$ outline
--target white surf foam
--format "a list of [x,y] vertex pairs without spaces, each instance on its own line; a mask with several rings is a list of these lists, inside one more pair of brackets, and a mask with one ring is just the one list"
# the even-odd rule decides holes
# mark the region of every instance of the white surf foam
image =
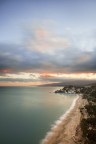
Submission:
[[72,110],[73,110],[77,100],[78,100],[79,96],[77,96],[73,101],[71,106],[70,107],[66,112],[65,114],[64,114],[56,121],[55,122],[52,126],[50,131],[48,132],[47,133],[45,137],[41,142],[41,144],[46,144],[52,135],[56,133],[57,130],[58,132],[57,126],[58,128],[61,123],[62,125],[62,123]]

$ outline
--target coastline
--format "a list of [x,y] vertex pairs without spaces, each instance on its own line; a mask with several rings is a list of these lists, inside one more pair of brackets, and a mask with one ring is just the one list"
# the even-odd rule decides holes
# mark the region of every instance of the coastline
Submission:
[[66,113],[59,118],[54,124],[51,129],[50,132],[49,131],[43,140],[42,140],[41,144],[58,144],[56,143],[60,144],[58,143],[63,144],[74,144],[74,140],[73,138],[75,135],[77,126],[79,125],[81,116],[79,109],[79,108],[82,104],[82,98],[81,96],[77,96],[76,99],[73,100],[72,104]]

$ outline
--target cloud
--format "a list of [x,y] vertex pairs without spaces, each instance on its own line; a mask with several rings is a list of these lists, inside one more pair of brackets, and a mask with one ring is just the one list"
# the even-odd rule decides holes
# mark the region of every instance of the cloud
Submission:
[[83,80],[86,79],[84,80],[88,79],[91,80],[89,79],[96,80],[96,74],[91,73],[87,73],[77,74],[79,73],[75,74],[66,74],[58,73],[60,74],[56,73],[58,74],[54,73],[56,74],[52,74],[44,75],[42,74],[40,77],[40,78],[42,81],[53,82],[63,82],[69,79],[72,80],[76,79],[79,80],[79,79]]
[[92,73],[81,73],[73,74],[75,73],[71,74],[73,73],[69,74],[57,73],[27,73],[23,72],[21,73],[22,72],[15,74],[9,74],[1,75],[0,78],[0,82],[21,82],[19,83],[24,82],[24,83],[26,82],[30,84],[31,84],[31,82],[37,83],[38,82],[44,83],[44,82],[48,83],[53,82],[63,82],[69,79],[72,80],[76,79],[76,80],[80,79],[85,80],[83,79],[87,80],[85,79],[92,80],[96,80],[96,74]]
[[69,49],[59,49],[55,51],[53,52],[55,53],[43,53],[39,51],[39,52],[36,50],[31,50],[31,51],[22,46],[8,45],[1,45],[0,48],[0,73],[5,73],[28,72],[33,72],[37,73],[46,72],[52,72],[65,73],[69,73],[92,72],[96,72],[96,56],[95,58],[96,49],[93,50],[95,51],[89,52],[83,52],[79,49],[72,47],[67,48]]
[[32,32],[30,39],[27,41],[26,46],[28,48],[31,50],[36,50],[43,53],[47,53],[45,52],[51,53],[58,49],[68,48],[69,44],[69,43],[68,39],[64,36],[60,35],[57,35],[59,34],[55,32],[48,29],[43,28],[41,27],[37,27],[39,28],[35,28]]
[[[50,29],[40,27],[36,27],[31,33],[31,35],[27,38],[26,39],[26,46],[24,42],[22,45],[10,44],[0,44],[0,80],[3,81],[17,81],[21,82],[25,81],[26,82],[31,81],[29,82],[45,81],[49,82],[49,81],[53,82],[62,81],[67,78],[69,77],[70,78],[76,78],[76,77],[72,75],[72,77],[71,76],[70,74],[76,74],[78,78],[79,77],[95,78],[95,75],[87,77],[89,76],[87,74],[91,73],[94,74],[96,73],[96,55],[95,38],[95,34],[91,34],[89,39],[86,38],[86,44],[90,39],[94,39],[94,43],[91,46],[91,47],[84,43],[83,48],[81,42],[83,43],[85,38],[82,39],[82,36],[79,35],[78,37],[75,35],[61,35],[54,31],[50,31]],[[51,75],[40,75],[43,73],[51,73]],[[63,75],[60,77],[59,73],[63,74],[67,74],[68,75]],[[85,75],[81,76],[80,73],[85,73]],[[58,75],[52,75],[52,73],[53,73]]]
[[13,73],[9,74],[11,73],[6,73],[5,75],[1,75],[0,77],[0,81],[6,81],[17,82],[15,81],[20,82],[37,82],[39,79],[40,75],[37,73],[28,73],[20,72],[16,74],[11,74]]

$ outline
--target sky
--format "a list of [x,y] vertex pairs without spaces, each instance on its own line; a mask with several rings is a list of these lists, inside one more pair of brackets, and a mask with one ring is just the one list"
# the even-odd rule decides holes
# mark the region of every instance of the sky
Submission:
[[48,83],[58,82],[62,82],[67,79],[85,79],[96,80],[96,55],[95,57],[96,51],[96,0],[0,0],[0,86],[25,86],[38,85]]

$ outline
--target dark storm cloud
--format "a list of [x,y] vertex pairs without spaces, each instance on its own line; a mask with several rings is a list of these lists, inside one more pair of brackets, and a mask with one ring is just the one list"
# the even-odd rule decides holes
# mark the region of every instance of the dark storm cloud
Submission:
[[31,51],[29,51],[25,48],[21,46],[7,45],[0,45],[0,69],[4,69],[9,68],[13,70],[20,71],[28,69],[31,69],[32,67],[33,70],[37,68],[40,68],[45,58],[44,58],[45,56],[37,52],[33,51],[29,52]]
[[[93,52],[85,53],[84,52],[81,56],[81,59],[83,55],[85,58],[85,60],[83,59],[82,58],[80,62],[78,62],[76,58],[75,61],[75,62],[71,67],[72,72],[83,72],[90,73],[88,72],[95,73],[96,71],[96,58],[95,53],[96,55],[96,50],[95,48]],[[89,57],[90,58],[86,59],[87,55]]]
[[[96,49],[90,52],[83,52],[79,49],[71,47],[64,49],[60,49],[56,51],[53,52],[55,53],[41,53],[40,51],[34,50],[29,50],[26,48],[22,46],[14,45],[8,45],[0,44],[0,73],[4,73],[4,71],[2,70],[10,69],[9,73],[13,72],[25,72],[30,69],[32,69],[33,72],[42,72],[46,71],[53,72],[68,73],[87,72],[91,72],[95,73],[96,71],[96,59],[95,55],[96,53]],[[6,71],[5,71],[6,73],[8,72]]]

